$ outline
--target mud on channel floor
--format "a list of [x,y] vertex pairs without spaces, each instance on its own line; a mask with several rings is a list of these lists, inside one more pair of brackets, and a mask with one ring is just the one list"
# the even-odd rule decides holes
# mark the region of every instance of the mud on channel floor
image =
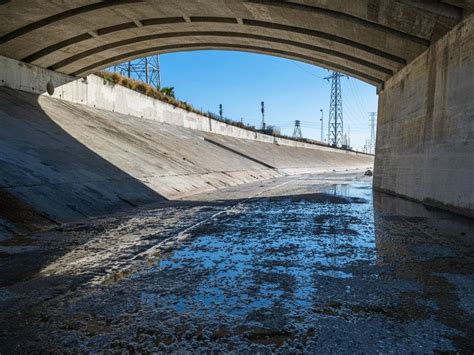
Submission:
[[[36,351],[121,352],[230,352],[292,353],[413,352],[417,353],[455,351],[471,353],[474,349],[474,222],[382,194],[373,194],[370,180],[361,176],[325,177],[308,175],[274,180],[199,196],[149,209],[91,221],[81,225],[62,226],[48,232],[29,237],[42,252],[35,254],[41,262],[40,273],[4,285],[0,290],[0,352],[7,353]],[[9,254],[0,260],[20,260]]]

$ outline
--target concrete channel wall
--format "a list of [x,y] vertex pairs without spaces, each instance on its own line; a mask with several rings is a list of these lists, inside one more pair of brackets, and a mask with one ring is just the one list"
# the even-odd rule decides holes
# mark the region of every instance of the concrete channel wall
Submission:
[[[210,130],[208,118],[178,109],[121,87],[104,84],[101,78],[93,76],[73,82],[67,82],[67,77],[4,59],[2,63],[10,63],[1,70],[4,87],[0,87],[0,203],[0,221],[3,211],[11,211],[16,199],[28,208],[38,212],[52,220],[61,222],[108,214],[134,207],[166,200],[184,198],[192,194],[292,174],[352,169],[363,170],[374,165],[372,156],[341,151],[326,147],[283,140],[274,141],[272,137],[255,133],[212,120]],[[54,81],[56,88],[53,97],[43,92],[49,80]],[[10,205],[2,206],[2,200],[11,201]]]
[[471,15],[425,52],[386,82],[384,90],[380,94],[374,182],[375,188],[468,216],[474,217],[474,15]]
[[[259,133],[238,127],[175,107],[170,104],[154,99],[119,85],[111,85],[98,76],[92,75],[80,79],[38,67],[0,56],[0,79],[1,85],[15,89],[55,98],[92,107],[146,119],[148,119],[192,129],[245,139],[288,146],[335,152],[340,154],[359,155],[364,154],[354,152],[335,149],[322,144],[311,144]],[[54,92],[51,96],[47,92],[47,85],[50,81],[54,87]]]

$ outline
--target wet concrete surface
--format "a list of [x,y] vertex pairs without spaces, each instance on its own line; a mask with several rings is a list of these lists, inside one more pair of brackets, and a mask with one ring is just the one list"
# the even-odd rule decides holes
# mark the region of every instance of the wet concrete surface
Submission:
[[450,352],[473,353],[474,347],[474,221],[372,191],[370,178],[348,173],[288,177],[236,187],[117,215],[54,228],[50,231],[0,240],[0,310],[0,350],[1,354],[35,352],[146,352],[341,353],[417,353]]

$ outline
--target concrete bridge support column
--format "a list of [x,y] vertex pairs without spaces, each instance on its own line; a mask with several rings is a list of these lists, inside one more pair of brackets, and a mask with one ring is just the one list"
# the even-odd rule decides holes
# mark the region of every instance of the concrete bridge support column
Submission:
[[374,181],[375,189],[395,194],[468,216],[474,217],[474,15],[471,15],[385,83],[379,97],[379,114]]

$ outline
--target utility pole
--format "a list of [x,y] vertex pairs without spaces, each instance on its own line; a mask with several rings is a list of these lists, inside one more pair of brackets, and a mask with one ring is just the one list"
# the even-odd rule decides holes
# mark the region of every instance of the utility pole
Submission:
[[321,115],[320,121],[321,123],[321,142],[323,142],[323,128],[324,130],[323,126],[324,128],[323,117],[323,109],[320,109]]
[[376,116],[376,112],[369,112],[369,125],[371,129],[370,142],[369,149],[369,153],[373,154],[375,150],[375,128]]
[[222,120],[223,117],[223,108],[222,104],[219,104],[219,115]]
[[303,138],[302,132],[301,129],[301,124],[300,120],[295,120],[295,124],[293,133],[292,137],[296,139],[300,139]]
[[350,126],[348,126],[348,144],[347,142],[348,145],[349,150],[351,148],[350,141]]
[[266,127],[265,120],[265,105],[263,100],[261,103],[261,110],[262,118],[261,127],[262,131],[265,131]]
[[325,78],[327,81],[331,80],[331,95],[329,112],[328,129],[329,141],[327,143],[335,147],[341,147],[343,144],[343,136],[344,138],[343,126],[342,96],[340,78],[346,75],[336,72],[332,72],[331,75]]

